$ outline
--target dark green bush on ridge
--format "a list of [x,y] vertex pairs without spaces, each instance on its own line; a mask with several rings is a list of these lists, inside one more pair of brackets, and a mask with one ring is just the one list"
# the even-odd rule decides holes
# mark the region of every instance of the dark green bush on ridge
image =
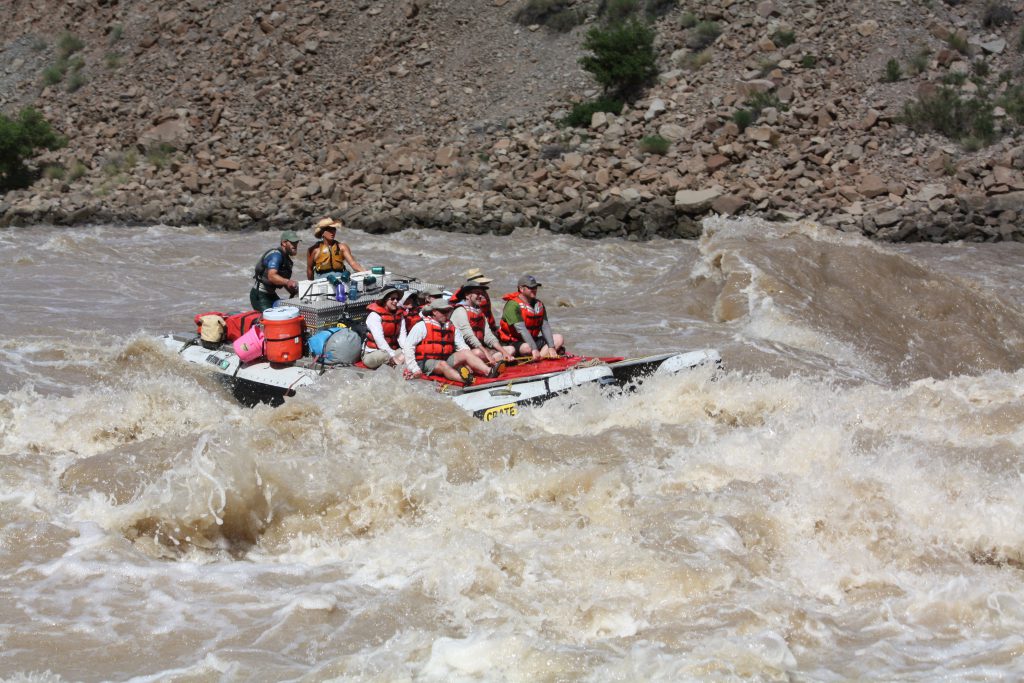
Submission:
[[963,99],[955,89],[947,87],[941,87],[933,93],[919,96],[916,100],[905,104],[902,120],[908,127],[918,132],[936,132],[954,140],[963,141],[972,138],[985,144],[990,144],[998,138],[995,128],[992,103],[983,99]]
[[29,186],[34,178],[25,161],[36,156],[40,149],[55,150],[66,144],[66,140],[53,131],[50,125],[37,110],[29,107],[21,110],[16,120],[0,114],[0,192]]
[[580,12],[573,8],[568,0],[529,0],[514,14],[514,20],[518,23],[524,25],[538,24],[559,32],[567,32],[582,22],[584,18]]
[[594,28],[587,32],[583,47],[592,54],[582,57],[579,61],[583,68],[592,74],[595,79],[604,89],[605,93],[615,99],[630,101],[639,95],[645,87],[651,83],[657,74],[656,57],[653,45],[655,31],[648,25],[635,19],[621,24],[612,25],[605,28]]
[[589,126],[594,113],[599,112],[611,113],[617,115],[621,113],[623,106],[623,101],[602,98],[597,100],[581,103],[574,106],[568,115],[559,121],[559,125],[563,127],[585,127]]

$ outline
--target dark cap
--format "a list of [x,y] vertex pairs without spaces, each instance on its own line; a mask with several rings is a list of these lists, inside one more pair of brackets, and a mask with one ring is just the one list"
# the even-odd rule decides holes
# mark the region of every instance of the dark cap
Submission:
[[422,312],[429,312],[441,310],[448,311],[453,309],[454,307],[451,303],[441,298],[439,298],[432,301],[422,308]]
[[280,240],[281,242],[285,242],[285,241],[298,243],[300,240],[300,238],[296,231],[292,230],[286,230],[281,233]]
[[532,288],[536,287],[540,287],[541,285],[533,275],[524,275],[519,278],[517,285],[519,288],[524,286]]

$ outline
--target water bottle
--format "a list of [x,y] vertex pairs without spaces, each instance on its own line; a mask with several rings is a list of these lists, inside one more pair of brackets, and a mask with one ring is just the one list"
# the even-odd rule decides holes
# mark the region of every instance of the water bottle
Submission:
[[349,289],[348,293],[349,299],[354,300],[359,298],[359,291],[358,286],[356,282],[350,282]]
[[339,281],[335,286],[335,297],[336,301],[341,302],[345,302],[347,297],[346,296],[346,288],[344,283]]

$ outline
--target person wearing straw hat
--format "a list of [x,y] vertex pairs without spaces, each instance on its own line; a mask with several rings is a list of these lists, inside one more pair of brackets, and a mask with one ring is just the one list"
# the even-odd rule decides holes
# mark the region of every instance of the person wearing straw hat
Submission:
[[517,282],[517,291],[504,295],[505,304],[499,329],[499,337],[503,344],[511,344],[518,355],[530,355],[534,360],[542,358],[557,358],[559,353],[563,351],[564,340],[561,334],[553,334],[544,305],[537,297],[537,291],[541,285],[533,275],[522,275]]
[[283,287],[293,296],[298,293],[298,282],[292,279],[293,263],[292,256],[296,255],[300,238],[294,230],[286,230],[281,233],[278,246],[263,253],[255,267],[253,276],[255,283],[250,292],[250,303],[253,309],[261,312],[272,307],[278,299],[277,289]]
[[368,306],[368,314],[365,320],[368,333],[363,347],[361,361],[368,369],[376,369],[385,364],[395,366],[404,363],[404,356],[400,349],[400,341],[406,334],[406,323],[404,313],[398,306],[403,293],[394,287],[387,287],[381,292],[376,301]]
[[340,273],[345,270],[345,265],[350,266],[352,272],[357,272],[365,270],[356,260],[347,244],[336,241],[336,233],[338,228],[342,227],[342,222],[328,217],[317,222],[314,231],[314,237],[318,240],[307,251],[306,277],[310,280],[334,272]]
[[438,298],[423,307],[420,320],[414,324],[402,341],[402,350],[405,356],[405,375],[411,379],[425,375],[437,375],[467,385],[472,384],[474,373],[486,376],[496,376],[492,369],[474,354],[449,320],[453,305],[442,298]]
[[492,366],[502,361],[512,361],[514,357],[512,347],[504,347],[488,323],[485,307],[487,303],[487,285],[471,279],[454,292],[450,300],[456,306],[450,317],[451,321],[475,354]]
[[464,273],[467,281],[472,281],[485,287],[483,294],[485,301],[482,308],[486,315],[488,324],[492,330],[497,331],[498,327],[493,314],[491,300],[486,286],[494,281],[490,278],[486,277],[479,268],[472,268]]

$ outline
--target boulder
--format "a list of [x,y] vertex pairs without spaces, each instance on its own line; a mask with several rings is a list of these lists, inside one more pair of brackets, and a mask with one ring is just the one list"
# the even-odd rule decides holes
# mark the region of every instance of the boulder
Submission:
[[677,210],[687,214],[693,215],[703,213],[707,211],[715,200],[723,194],[718,188],[709,188],[702,190],[681,190],[676,192],[674,199],[674,204]]

